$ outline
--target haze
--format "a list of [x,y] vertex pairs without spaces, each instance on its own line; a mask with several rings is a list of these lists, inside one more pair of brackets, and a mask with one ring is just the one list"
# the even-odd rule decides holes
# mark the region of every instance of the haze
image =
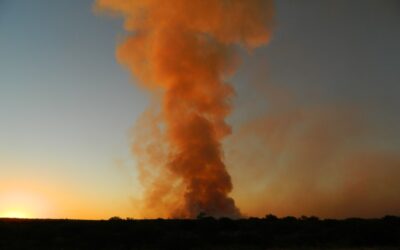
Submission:
[[[268,38],[251,37],[238,43],[234,35],[223,41],[234,41],[237,72],[225,77],[235,91],[229,98],[231,113],[220,118],[233,128],[231,134],[222,136],[222,158],[232,182],[232,193],[226,185],[226,197],[231,197],[243,216],[261,216],[272,213],[282,216],[314,215],[322,217],[375,217],[400,213],[400,117],[399,108],[400,56],[400,4],[394,0],[316,1],[275,0]],[[127,63],[117,59],[115,49],[139,27],[124,30],[123,20],[116,12],[109,16],[107,10],[93,10],[94,0],[35,1],[0,0],[0,188],[0,217],[82,218],[97,219],[115,216],[140,218],[144,217],[173,216],[170,207],[154,203],[159,209],[146,213],[146,187],[141,180],[139,151],[135,149],[138,132],[142,114],[148,106],[157,103],[139,80],[141,76],[125,68]],[[198,211],[177,215],[191,217]],[[233,207],[228,214],[237,215]]]

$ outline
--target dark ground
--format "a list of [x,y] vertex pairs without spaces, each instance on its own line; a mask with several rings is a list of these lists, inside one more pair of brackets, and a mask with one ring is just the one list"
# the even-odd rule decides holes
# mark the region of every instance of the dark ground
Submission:
[[255,218],[235,220],[225,218],[217,219],[206,217],[195,220],[124,220],[117,218],[102,221],[68,220],[0,219],[0,249],[331,249],[400,249],[400,217],[388,216],[381,219],[359,219],[333,220],[329,219],[321,220],[315,217],[305,217],[299,218],[289,217],[278,219],[272,215],[262,219]]

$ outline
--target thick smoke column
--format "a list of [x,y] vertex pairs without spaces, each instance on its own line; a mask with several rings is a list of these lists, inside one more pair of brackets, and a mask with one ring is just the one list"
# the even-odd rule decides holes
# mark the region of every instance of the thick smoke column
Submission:
[[[161,214],[180,217],[194,217],[201,212],[215,216],[239,216],[240,212],[235,205],[233,199],[228,196],[232,189],[231,179],[224,164],[221,140],[231,132],[230,126],[224,122],[231,109],[229,100],[234,90],[224,81],[234,70],[237,61],[235,55],[235,45],[241,45],[249,49],[265,44],[269,40],[272,15],[272,1],[266,0],[103,0],[96,0],[96,8],[124,16],[125,29],[132,33],[117,49],[117,58],[131,70],[146,88],[156,95],[161,93],[158,120],[158,129],[166,143],[166,159],[160,171],[164,174],[155,178],[146,186],[147,199],[152,201],[147,206],[158,206],[153,202],[160,204],[173,197],[178,201],[172,206],[167,206]],[[144,146],[150,140],[155,140],[156,133],[149,133],[150,137],[141,142]],[[153,171],[148,170],[147,176]]]

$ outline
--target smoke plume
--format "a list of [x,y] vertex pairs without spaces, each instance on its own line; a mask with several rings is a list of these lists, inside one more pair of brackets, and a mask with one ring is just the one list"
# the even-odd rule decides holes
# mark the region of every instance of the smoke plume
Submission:
[[162,216],[192,218],[201,212],[214,216],[224,216],[239,217],[240,213],[233,200],[228,196],[232,189],[232,183],[224,162],[221,140],[231,133],[231,128],[224,120],[231,110],[230,99],[235,92],[226,80],[234,71],[238,63],[235,51],[238,45],[251,49],[267,43],[269,39],[273,11],[272,0],[140,0],[96,0],[96,9],[124,16],[124,27],[130,34],[119,46],[117,50],[118,60],[130,69],[133,75],[139,79],[143,87],[151,92],[154,99],[153,104],[138,123],[132,149],[137,156],[141,179],[143,183],[145,196],[142,215],[147,217]]

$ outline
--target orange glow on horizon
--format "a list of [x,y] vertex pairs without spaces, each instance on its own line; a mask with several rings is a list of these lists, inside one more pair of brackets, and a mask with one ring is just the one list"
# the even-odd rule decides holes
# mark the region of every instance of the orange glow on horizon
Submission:
[[31,190],[11,189],[7,189],[0,192],[0,218],[33,218],[48,217],[51,213],[51,207],[46,197],[39,193],[33,192]]
[[18,209],[11,209],[0,213],[0,218],[34,218],[29,213]]
[[82,190],[71,188],[62,184],[57,185],[51,182],[38,182],[24,179],[19,182],[11,180],[0,183],[0,218],[19,218],[58,219],[62,218],[71,219],[107,219],[113,216],[126,217],[134,217],[130,200],[126,200],[119,202],[110,203],[108,199],[101,199],[91,192],[83,192]]

